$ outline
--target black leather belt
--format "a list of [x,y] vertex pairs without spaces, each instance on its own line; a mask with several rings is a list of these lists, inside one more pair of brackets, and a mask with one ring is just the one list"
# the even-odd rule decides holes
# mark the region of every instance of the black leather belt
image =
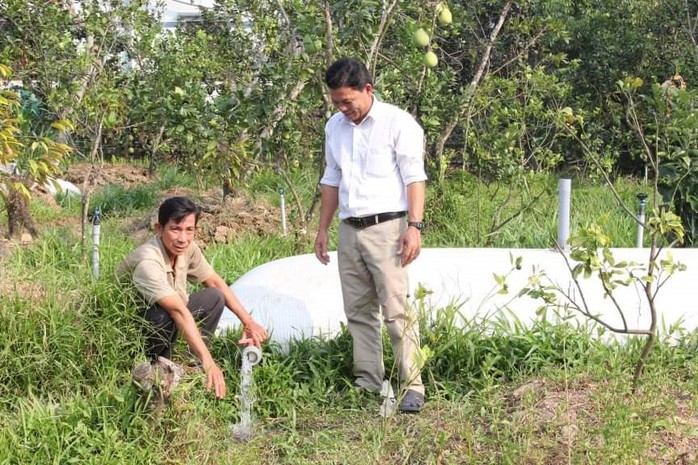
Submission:
[[406,214],[405,210],[400,212],[389,212],[363,217],[350,217],[343,220],[344,222],[357,229],[361,229],[381,223],[387,221],[404,217]]

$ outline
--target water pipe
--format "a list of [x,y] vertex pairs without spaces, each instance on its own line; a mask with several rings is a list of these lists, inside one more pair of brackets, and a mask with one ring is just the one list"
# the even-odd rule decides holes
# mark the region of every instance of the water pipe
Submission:
[[100,258],[99,253],[101,226],[100,224],[101,220],[101,211],[99,207],[97,207],[94,212],[93,217],[92,226],[93,224],[92,231],[93,246],[92,253],[92,265],[93,275],[95,278],[99,278],[99,266]]
[[571,185],[571,179],[563,179],[565,178],[559,180],[558,184],[559,200],[558,225],[558,233],[557,246],[564,252],[569,252],[569,246],[568,242],[569,236]]
[[262,359],[262,353],[261,349],[253,345],[251,345],[244,348],[242,352],[242,357],[243,363],[248,362],[250,366],[254,366],[260,363]]
[[278,191],[280,195],[281,220],[282,226],[282,231],[283,235],[286,235],[287,231],[286,217],[285,200],[285,191],[283,187],[279,187]]
[[643,193],[640,193],[636,196],[639,202],[639,205],[637,221],[636,246],[638,248],[643,248],[643,240],[645,220],[645,211],[647,195]]

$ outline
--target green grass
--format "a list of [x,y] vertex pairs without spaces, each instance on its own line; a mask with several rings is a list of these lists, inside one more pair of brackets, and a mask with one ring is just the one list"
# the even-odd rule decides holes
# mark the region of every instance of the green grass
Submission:
[[[271,342],[264,347],[264,359],[256,369],[255,437],[247,444],[234,441],[229,427],[239,420],[239,334],[229,334],[214,339],[210,348],[224,370],[230,394],[219,401],[206,392],[202,374],[187,373],[167,410],[148,414],[130,386],[130,370],[144,356],[133,296],[115,282],[113,270],[137,242],[130,231],[132,219],[149,215],[161,190],[176,187],[176,173],[157,184],[128,189],[107,187],[97,192],[91,204],[105,206],[101,248],[101,276],[94,279],[74,225],[80,207],[67,201],[53,207],[32,203],[32,211],[40,224],[53,223],[32,246],[18,248],[0,264],[4,284],[0,302],[0,465],[61,463],[120,464],[360,464],[373,463],[418,464],[536,464],[591,463],[596,464],[677,463],[683,455],[695,460],[698,381],[697,335],[676,333],[677,344],[662,340],[651,355],[637,393],[631,393],[632,372],[643,340],[603,344],[593,337],[593,327],[555,324],[544,315],[531,327],[514,318],[467,322],[455,304],[434,313],[420,299],[417,306],[435,319],[420,321],[423,346],[431,353],[423,371],[429,403],[419,416],[401,415],[385,419],[378,415],[378,401],[351,388],[351,339],[346,330],[332,340],[310,339],[293,341],[286,352]],[[429,246],[485,246],[488,217],[502,204],[511,215],[525,199],[507,201],[503,190],[495,194],[465,176],[430,194],[430,228],[424,239]],[[204,253],[229,282],[260,264],[299,252],[298,236],[244,234],[231,245],[209,245]],[[537,187],[550,190],[525,216],[515,218],[493,235],[492,246],[547,247],[556,229],[554,179],[542,176],[528,180],[530,198]],[[595,221],[603,211],[615,246],[633,246],[635,231],[603,187],[573,184],[573,224]],[[254,180],[257,195],[273,198],[280,181],[271,172]],[[621,180],[619,190],[631,202],[640,185]],[[386,366],[395,364],[386,334]],[[302,192],[305,203],[313,193],[309,187]],[[186,357],[181,344],[175,357]]]
[[[428,188],[426,217],[429,227],[424,236],[425,245],[432,247],[461,247],[552,248],[557,240],[558,218],[558,178],[549,175],[539,174],[521,180],[516,184],[508,185],[483,183],[466,173],[458,173],[444,186]],[[592,222],[600,223],[611,238],[613,247],[634,247],[637,227],[633,219],[619,206],[618,202],[607,187],[573,179],[571,197],[570,233],[574,234],[580,227],[588,226]],[[638,204],[635,194],[648,191],[647,187],[633,180],[619,179],[615,185],[621,199],[632,212],[636,212]]]

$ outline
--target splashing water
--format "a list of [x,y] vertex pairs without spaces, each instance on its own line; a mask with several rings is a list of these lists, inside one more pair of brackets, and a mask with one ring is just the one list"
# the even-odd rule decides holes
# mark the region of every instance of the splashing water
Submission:
[[397,407],[396,400],[392,386],[388,380],[383,380],[380,394],[383,399],[382,403],[379,410],[380,415],[385,418],[389,417],[393,415]]
[[249,357],[243,352],[241,369],[240,374],[240,419],[238,423],[231,425],[232,436],[239,441],[246,442],[252,438],[253,432],[253,421],[252,408],[256,399],[255,394],[254,385],[253,366],[259,361]]

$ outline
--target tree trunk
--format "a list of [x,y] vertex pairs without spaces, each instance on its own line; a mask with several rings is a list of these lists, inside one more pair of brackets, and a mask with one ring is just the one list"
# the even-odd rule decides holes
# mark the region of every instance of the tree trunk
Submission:
[[157,153],[163,136],[167,125],[167,118],[161,124],[155,139],[152,144],[150,158],[150,162],[148,172],[150,176],[154,175],[156,171]]
[[233,195],[235,191],[232,179],[230,175],[230,173],[229,173],[224,177],[222,185],[223,193],[223,197],[224,199],[229,196]]
[[31,216],[28,199],[10,183],[5,199],[8,222],[8,237],[19,237],[26,230],[34,238],[38,237],[38,231]]

